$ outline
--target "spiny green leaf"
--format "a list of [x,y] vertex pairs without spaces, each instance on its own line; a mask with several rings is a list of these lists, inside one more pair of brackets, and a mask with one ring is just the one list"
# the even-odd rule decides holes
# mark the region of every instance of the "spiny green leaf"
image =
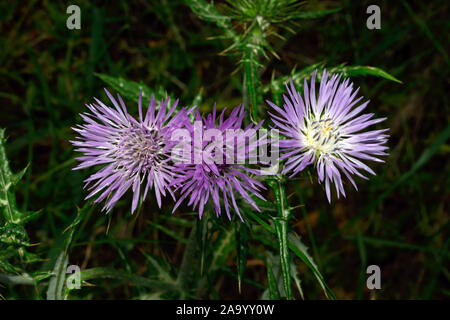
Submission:
[[300,239],[299,236],[292,232],[288,234],[289,247],[294,253],[298,257],[304,262],[313,273],[319,283],[323,289],[326,296],[331,299],[335,299],[334,295],[330,288],[326,284],[323,277],[313,259],[307,251],[307,247],[304,244]]
[[82,220],[91,206],[90,201],[84,205],[83,209],[77,208],[77,215],[74,220],[65,231],[66,232],[64,237],[63,246],[55,262],[52,273],[53,277],[51,278],[47,292],[47,300],[58,300],[65,299],[67,295],[64,290],[65,286],[66,276],[67,267],[69,262],[69,251],[71,246],[74,233],[75,233],[76,227]]
[[286,89],[285,88],[285,83],[291,79],[296,86],[297,90],[300,90],[301,86],[302,88],[304,79],[310,79],[314,70],[323,68],[323,63],[317,63],[303,69],[299,71],[293,70],[292,71],[290,76],[285,76],[277,78],[272,77],[269,85],[264,86],[263,91],[266,95],[270,90],[272,93],[272,99],[275,104],[281,105],[281,99],[282,95]]
[[104,74],[95,73],[97,77],[98,77],[110,86],[124,98],[129,99],[137,103],[139,102],[139,95],[142,90],[142,104],[144,108],[149,104],[152,94],[157,102],[168,97],[167,92],[161,88],[158,90],[153,90],[141,82],[139,83],[119,77],[114,77]]
[[310,81],[314,71],[317,70],[316,80],[320,81],[324,69],[331,73],[341,74],[344,78],[348,77],[363,76],[375,76],[399,83],[403,83],[401,81],[380,68],[369,66],[346,66],[342,64],[335,67],[327,68],[324,63],[320,62],[307,67],[299,71],[293,70],[289,76],[284,76],[277,78],[272,78],[270,84],[263,87],[263,93],[272,92],[272,99],[275,104],[280,105],[282,95],[285,91],[285,85],[291,78],[297,90],[301,92],[305,80]]
[[[1,256],[0,257],[0,270],[2,273],[19,274],[20,270],[9,262],[7,259]],[[2,275],[0,272],[0,276]],[[0,279],[1,281],[1,277]]]
[[4,226],[0,228],[0,243],[6,245],[11,245],[15,247],[29,246],[29,240],[27,235],[22,225],[13,223],[9,223]]
[[269,251],[267,252],[268,256],[266,260],[267,278],[268,285],[269,297],[272,300],[280,300],[280,294],[278,288],[278,284],[273,271],[272,264],[273,258],[268,255],[271,255]]
[[55,264],[53,271],[53,277],[51,278],[47,292],[47,300],[63,300],[63,291],[65,284],[67,265],[68,267],[68,254],[67,256],[63,250],[58,257]]
[[291,266],[290,270],[291,272],[291,277],[293,278],[296,285],[299,291],[301,298],[304,299],[303,288],[302,290],[301,281],[299,275],[298,269],[294,261],[293,257],[292,257],[290,262]]
[[365,76],[369,75],[384,78],[388,80],[393,81],[399,83],[403,83],[401,81],[380,68],[369,66],[349,66],[341,65],[336,67],[328,69],[330,73],[342,73],[343,77]]
[[220,28],[224,31],[226,36],[233,39],[235,43],[238,39],[238,35],[234,32],[232,23],[231,22],[231,17],[226,16],[220,13],[216,8],[213,3],[209,3],[204,0],[185,0],[185,2],[198,17],[207,22],[212,22],[216,24]]
[[[333,293],[326,283],[323,277],[313,259],[309,254],[306,247],[297,235],[290,233],[288,236],[288,246],[291,251],[306,264],[308,268],[312,271],[316,278],[319,283],[323,289],[326,296],[331,299],[336,299]],[[273,234],[276,234],[276,231],[274,227],[263,220],[259,218],[259,216],[248,209],[244,207],[242,211],[245,211],[247,215],[260,224],[266,230]],[[270,242],[267,242],[276,249],[277,246]]]
[[51,272],[45,271],[34,271],[36,272],[31,272],[30,275],[34,280],[37,283],[41,281],[49,278],[53,275]]
[[16,185],[22,178],[26,172],[28,168],[28,164],[26,167],[17,173],[12,175],[12,182],[13,186],[17,186]]
[[0,221],[3,220],[7,223],[0,227],[0,262],[0,269],[4,272],[17,274],[21,272],[20,268],[14,267],[11,259],[20,254],[23,265],[41,260],[40,258],[33,254],[26,251],[24,247],[29,246],[29,239],[23,225],[38,213],[19,210],[16,203],[14,188],[26,172],[26,168],[15,174],[11,171],[7,157],[5,147],[5,130],[0,128],[0,210],[2,214],[0,214]]
[[221,265],[225,264],[225,262],[233,248],[234,243],[233,242],[235,229],[230,229],[228,230],[222,230],[219,234],[218,238],[214,244],[214,249],[211,261],[209,267],[210,271],[214,271],[218,269]]
[[6,153],[5,146],[6,141],[5,136],[5,130],[0,128],[0,211],[2,212],[4,220],[8,223],[20,223],[21,219],[24,215],[18,208],[16,202],[15,194],[13,188],[17,183],[26,171],[23,170],[17,174],[13,174],[10,169],[9,164]]
[[64,231],[65,235],[64,242],[64,252],[67,253],[72,243],[73,236],[76,230],[76,226],[81,222],[91,208],[91,202],[87,202],[82,208],[77,208],[77,214],[74,220]]

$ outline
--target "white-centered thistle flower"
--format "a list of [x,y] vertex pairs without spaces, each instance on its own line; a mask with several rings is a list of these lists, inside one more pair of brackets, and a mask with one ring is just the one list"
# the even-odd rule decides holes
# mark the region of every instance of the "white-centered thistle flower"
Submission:
[[286,85],[288,96],[284,95],[284,107],[280,108],[271,102],[267,101],[277,114],[270,113],[273,122],[286,139],[280,139],[281,159],[287,159],[282,173],[290,173],[291,177],[303,170],[309,165],[313,165],[317,168],[319,183],[324,182],[327,198],[331,201],[330,183],[335,185],[337,196],[341,193],[345,196],[341,173],[345,175],[357,190],[352,174],[367,179],[360,171],[365,171],[375,176],[375,172],[360,160],[384,161],[375,156],[385,156],[388,148],[385,144],[388,138],[387,129],[360,132],[368,127],[385,120],[386,118],[373,119],[374,114],[360,114],[367,106],[369,101],[357,106],[363,97],[355,99],[359,89],[354,90],[349,78],[341,82],[341,75],[333,75],[329,78],[329,73],[324,71],[321,78],[318,95],[316,95],[315,72],[312,77],[310,87],[305,78],[304,85],[304,96],[297,92],[291,79],[290,86]]

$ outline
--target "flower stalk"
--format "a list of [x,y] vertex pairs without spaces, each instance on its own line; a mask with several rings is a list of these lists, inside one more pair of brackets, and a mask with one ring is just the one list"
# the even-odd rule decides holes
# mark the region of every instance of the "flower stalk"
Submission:
[[285,188],[286,186],[286,182],[283,176],[278,176],[280,177],[268,179],[268,183],[274,192],[275,196],[275,204],[279,215],[273,219],[277,235],[279,245],[280,261],[286,298],[288,300],[292,300],[292,291],[290,265],[290,256],[288,244],[288,223],[290,218],[291,208],[288,206]]

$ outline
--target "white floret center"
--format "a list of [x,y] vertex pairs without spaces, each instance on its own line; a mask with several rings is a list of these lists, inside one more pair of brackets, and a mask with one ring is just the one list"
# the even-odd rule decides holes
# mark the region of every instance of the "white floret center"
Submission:
[[328,154],[336,152],[337,150],[339,139],[339,128],[335,124],[332,119],[327,118],[323,118],[318,120],[314,118],[307,121],[305,128],[302,132],[303,133],[306,147],[314,149],[316,153],[323,154]]

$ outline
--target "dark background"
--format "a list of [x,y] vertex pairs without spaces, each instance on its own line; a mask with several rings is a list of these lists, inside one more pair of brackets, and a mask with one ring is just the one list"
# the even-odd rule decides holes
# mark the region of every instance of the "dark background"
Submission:
[[[338,200],[330,206],[321,187],[306,180],[290,182],[288,190],[290,204],[306,203],[305,207],[295,209],[293,227],[303,238],[330,287],[339,299],[373,298],[394,299],[448,298],[450,294],[449,251],[449,144],[441,137],[449,134],[449,70],[448,47],[450,26],[449,1],[310,1],[305,8],[344,8],[339,12],[316,20],[301,20],[293,28],[296,34],[280,30],[287,40],[271,39],[279,60],[270,55],[264,62],[263,84],[267,84],[272,76],[288,75],[295,66],[298,70],[323,60],[328,67],[343,63],[379,67],[401,80],[402,84],[374,77],[360,77],[352,79],[370,103],[370,111],[389,119],[384,123],[390,128],[389,155],[385,164],[371,165],[378,174],[369,181],[358,180],[359,193],[347,186],[347,198]],[[84,202],[83,180],[89,172],[70,170],[75,164],[73,148],[68,141],[75,136],[70,128],[81,120],[78,115],[94,97],[105,99],[103,88],[108,86],[93,74],[102,73],[143,82],[151,88],[163,88],[180,99],[183,105],[189,104],[202,87],[204,100],[200,107],[201,112],[208,112],[216,100],[219,108],[233,107],[242,102],[242,74],[238,67],[239,55],[218,55],[231,44],[217,37],[223,33],[214,24],[202,21],[181,1],[111,1],[66,3],[62,1],[0,1],[0,128],[6,128],[8,157],[14,172],[30,165],[16,192],[19,206],[25,210],[42,210],[38,218],[26,226],[37,255],[45,257]],[[108,266],[131,269],[137,274],[145,273],[148,267],[140,252],[145,251],[174,265],[179,265],[184,244],[165,233],[164,227],[184,237],[189,233],[170,221],[171,201],[166,201],[161,212],[153,201],[146,201],[138,216],[130,216],[130,193],[114,209],[110,218],[104,216],[99,205],[87,216],[71,254],[71,262],[83,267]],[[217,277],[213,287],[219,298],[259,298],[263,290],[250,282],[244,283],[242,293],[238,293],[236,279],[224,273]],[[86,299],[134,298],[137,294],[133,286],[125,284],[115,286],[105,281],[76,293],[76,297]],[[382,290],[368,291],[365,287],[365,267],[371,264],[379,265],[382,273]],[[256,257],[250,256],[245,277],[256,282],[266,284],[265,265]],[[319,286],[307,269],[299,263],[306,298],[324,298]],[[381,6],[381,30],[369,30],[365,27],[367,16],[365,10],[370,3]],[[68,30],[66,9],[69,4],[79,4],[82,14],[81,30]],[[43,295],[25,287],[4,288],[0,287],[0,293],[6,298],[35,298]],[[235,270],[235,260],[231,254],[225,263],[230,270]],[[174,215],[193,220],[183,207]],[[127,101],[130,111],[137,113],[134,102]],[[258,248],[258,242],[252,239],[251,246]]]

